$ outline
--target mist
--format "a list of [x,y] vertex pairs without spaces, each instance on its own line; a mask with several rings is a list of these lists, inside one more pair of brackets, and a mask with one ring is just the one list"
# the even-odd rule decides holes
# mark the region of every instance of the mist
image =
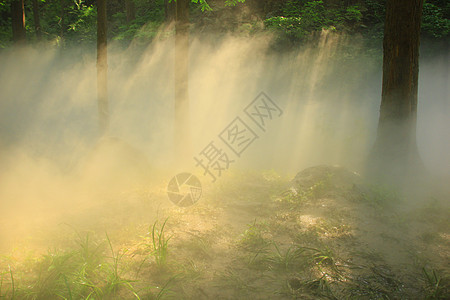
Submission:
[[[207,196],[231,180],[238,172],[274,172],[290,180],[302,169],[319,165],[341,166],[357,173],[364,172],[364,161],[375,140],[381,96],[381,48],[379,55],[369,55],[361,39],[323,30],[317,41],[289,51],[280,52],[272,48],[273,36],[237,37],[231,34],[214,38],[197,35],[191,36],[189,71],[190,139],[189,160],[179,163],[174,150],[174,40],[161,34],[145,50],[132,44],[125,49],[113,43],[109,44],[108,63],[108,91],[110,111],[110,128],[107,136],[101,137],[98,128],[95,51],[87,48],[61,50],[50,46],[33,46],[3,50],[0,54],[0,248],[6,252],[23,245],[46,249],[52,234],[71,231],[70,226],[83,230],[109,231],[127,224],[150,223],[164,212],[183,213],[167,199],[166,189],[169,180],[180,171],[194,173],[201,181]],[[445,193],[444,182],[450,181],[450,114],[447,53],[439,56],[422,56],[420,61],[417,142],[421,157],[428,171]],[[231,123],[263,91],[283,110],[282,115],[271,120],[266,131],[255,129],[258,137],[240,157],[229,155],[235,160],[214,184],[193,159]]]

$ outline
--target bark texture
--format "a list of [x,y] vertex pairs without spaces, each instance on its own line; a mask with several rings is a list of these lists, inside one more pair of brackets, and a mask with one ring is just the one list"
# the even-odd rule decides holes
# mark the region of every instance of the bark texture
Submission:
[[386,6],[386,16],[383,45],[383,67],[382,96],[378,126],[377,137],[372,154],[372,169],[375,165],[374,171],[380,175],[388,172],[397,177],[401,177],[412,171],[411,167],[421,164],[416,143],[416,131],[419,60],[420,30],[423,4],[423,0],[388,0]]
[[127,23],[130,23],[131,21],[135,20],[136,11],[135,6],[134,0],[125,0],[125,7],[126,11]]
[[39,5],[38,0],[32,0],[33,8],[33,13],[34,25],[37,39],[40,40],[41,38],[41,31]]
[[97,0],[97,90],[98,102],[99,122],[100,132],[103,136],[107,132],[109,125],[108,97],[107,80],[107,21],[106,4],[106,0]]
[[17,44],[21,44],[25,43],[26,39],[25,24],[24,1],[22,0],[12,0],[11,3],[11,16],[12,24],[13,42]]

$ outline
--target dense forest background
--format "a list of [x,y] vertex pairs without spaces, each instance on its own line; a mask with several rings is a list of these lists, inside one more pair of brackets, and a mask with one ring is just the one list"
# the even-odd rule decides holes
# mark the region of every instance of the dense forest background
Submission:
[[[262,1],[248,0],[243,3],[238,1],[211,0],[207,2],[201,1],[192,1],[190,7],[191,31],[195,33],[232,33],[242,36],[252,36],[267,32],[274,32],[276,37],[274,43],[277,49],[288,49],[315,37],[314,33],[319,32],[324,28],[361,37],[370,45],[377,47],[381,45],[383,31],[385,0],[328,0],[318,1],[296,0],[266,0]],[[96,2],[92,0],[61,0],[57,1],[43,0],[24,0],[26,34],[28,43],[34,43],[40,40],[50,42],[59,47],[65,48],[75,45],[94,46],[96,41]],[[148,45],[158,34],[162,26],[171,22],[171,3],[167,0],[108,0],[107,4],[108,24],[108,38],[127,48],[132,41],[137,45]],[[424,5],[422,32],[422,41],[429,44],[429,40],[440,49],[447,42],[450,28],[450,2],[443,0],[427,0]],[[0,1],[0,49],[9,47],[12,43],[11,16],[11,0]],[[165,26],[165,36],[170,36],[175,30]]]

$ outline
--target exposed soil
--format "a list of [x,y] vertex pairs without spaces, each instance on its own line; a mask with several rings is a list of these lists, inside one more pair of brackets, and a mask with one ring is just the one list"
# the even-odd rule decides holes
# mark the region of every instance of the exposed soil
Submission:
[[[95,298],[116,299],[212,299],[448,299],[450,295],[449,283],[450,259],[450,232],[448,199],[435,198],[423,199],[420,205],[408,206],[408,201],[392,188],[364,183],[359,175],[340,167],[320,166],[303,170],[292,179],[282,177],[273,171],[230,173],[215,184],[205,186],[203,198],[192,207],[178,208],[168,200],[165,191],[166,180],[149,187],[139,186],[123,193],[104,196],[102,201],[57,216],[67,224],[40,229],[24,239],[22,248],[16,248],[0,258],[2,281],[0,298],[61,299]],[[116,260],[118,284],[111,284],[111,273],[100,266],[114,266]],[[80,258],[83,251],[90,257],[96,257],[97,261]],[[104,234],[106,230],[112,247],[112,253]],[[85,275],[80,275],[80,265],[84,265]],[[56,258],[67,257],[56,264]],[[157,243],[153,245],[152,230]],[[88,239],[92,244],[82,246]],[[86,278],[91,278],[89,285]]]

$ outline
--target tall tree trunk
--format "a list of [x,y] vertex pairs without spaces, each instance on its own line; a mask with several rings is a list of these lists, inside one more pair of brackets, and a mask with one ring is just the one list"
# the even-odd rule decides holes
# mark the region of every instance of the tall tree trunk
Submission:
[[373,171],[385,177],[390,175],[399,179],[421,164],[416,143],[417,93],[418,89],[420,29],[423,4],[423,0],[388,0],[386,7],[386,17],[383,46],[383,67],[382,96],[377,136],[372,155],[372,166],[376,166]]
[[129,23],[135,19],[135,5],[134,0],[125,0],[125,7],[126,11],[127,23]]
[[33,7],[33,11],[34,25],[37,39],[40,40],[41,38],[41,29],[40,20],[39,9],[39,5],[38,0],[32,0]]
[[60,38],[62,39],[64,38],[65,22],[65,16],[66,4],[66,0],[60,0],[61,6],[61,15],[59,24],[60,26]]
[[98,101],[99,123],[100,132],[102,136],[107,133],[109,125],[108,96],[107,81],[107,23],[106,0],[97,0],[97,93]]
[[12,0],[11,3],[11,13],[12,27],[13,39],[14,43],[18,44],[22,44],[26,42],[25,24],[24,1],[22,0]]
[[168,0],[164,0],[165,8],[165,21],[169,23],[175,20],[176,12],[176,2],[173,0],[172,1]]
[[175,150],[178,159],[180,163],[190,156],[190,145],[189,112],[188,78],[189,43],[189,0],[176,0],[176,22],[175,27],[176,31],[175,38],[175,127]]

